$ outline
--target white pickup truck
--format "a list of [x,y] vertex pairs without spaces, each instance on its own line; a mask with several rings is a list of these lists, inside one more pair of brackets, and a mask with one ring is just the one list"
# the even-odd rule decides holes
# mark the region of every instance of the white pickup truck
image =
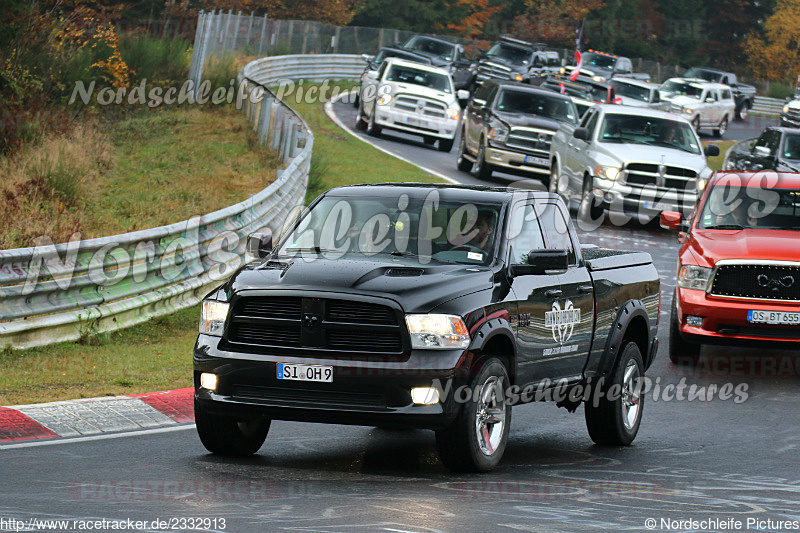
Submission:
[[695,130],[699,132],[702,127],[711,129],[716,137],[722,137],[730,124],[736,116],[736,106],[731,87],[718,83],[713,83],[697,78],[670,78],[659,88],[661,99],[671,103],[670,111],[680,115],[691,123]]
[[445,70],[391,57],[382,63],[375,78],[365,78],[359,92],[359,107],[357,115],[356,128],[377,137],[384,128],[422,136],[426,144],[432,145],[438,140],[439,151],[449,152],[452,148],[460,124],[461,112],[460,100],[466,101],[470,96],[467,90],[456,91],[451,75]]

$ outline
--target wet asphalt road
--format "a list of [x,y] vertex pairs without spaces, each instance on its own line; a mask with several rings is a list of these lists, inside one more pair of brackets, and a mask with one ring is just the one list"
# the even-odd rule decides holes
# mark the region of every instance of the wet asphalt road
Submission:
[[[674,235],[656,228],[603,227],[582,235],[583,242],[652,253],[662,279],[661,347],[648,375],[661,389],[647,393],[641,430],[633,446],[622,449],[594,447],[585,429],[582,407],[574,414],[546,403],[515,408],[508,448],[500,466],[488,475],[451,474],[437,461],[432,432],[275,422],[259,455],[245,460],[224,459],[206,454],[191,425],[168,432],[128,434],[119,438],[0,447],[0,531],[12,530],[1,520],[38,518],[151,520],[183,517],[217,519],[192,530],[349,532],[354,531],[647,531],[647,519],[656,519],[656,530],[689,531],[756,529],[779,532],[777,520],[800,520],[800,416],[800,357],[786,351],[707,347],[696,370],[671,365],[666,354],[668,312],[674,286],[677,245]],[[379,144],[468,184],[472,178],[454,169],[454,154],[442,154],[417,142],[395,142],[385,138]],[[684,381],[705,391],[703,400],[663,401],[664,387]],[[745,393],[723,401],[709,386],[728,383]],[[349,126],[352,109],[340,103],[335,107]],[[688,519],[717,521],[700,525],[674,522]]]

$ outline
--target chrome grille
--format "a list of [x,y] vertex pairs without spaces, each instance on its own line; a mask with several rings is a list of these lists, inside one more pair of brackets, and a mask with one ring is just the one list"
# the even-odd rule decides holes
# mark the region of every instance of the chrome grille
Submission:
[[716,268],[709,294],[717,296],[751,299],[763,299],[781,301],[800,301],[800,266],[765,263],[767,264],[730,264],[720,265]]
[[479,65],[478,70],[478,74],[488,78],[503,79],[509,79],[513,77],[511,69],[502,65],[497,64],[495,63],[487,62]]
[[509,133],[508,139],[506,143],[507,147],[519,150],[540,157],[549,158],[551,141],[553,136],[553,132],[528,128],[512,127]]
[[398,96],[395,101],[394,105],[394,109],[401,110],[408,113],[413,113],[421,116],[437,118],[445,118],[447,106],[439,102],[419,97],[409,96]]
[[690,168],[670,166],[664,165],[662,179],[662,174],[659,170],[659,164],[647,163],[631,163],[626,166],[626,183],[634,187],[638,186],[655,185],[659,189],[695,190],[696,186],[696,171]]

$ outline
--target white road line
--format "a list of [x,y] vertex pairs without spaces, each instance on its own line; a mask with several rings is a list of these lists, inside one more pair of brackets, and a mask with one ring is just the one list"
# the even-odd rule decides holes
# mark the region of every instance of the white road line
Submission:
[[58,445],[123,438],[127,437],[156,434],[182,431],[195,428],[195,423],[160,428],[132,431],[121,433],[105,434],[71,438],[59,438],[51,440],[43,440],[0,445],[0,451],[10,449],[25,448],[54,445]]
[[444,174],[414,162],[404,157],[390,151],[378,145],[372,141],[357,134],[350,128],[343,123],[333,111],[333,103],[334,103],[348,94],[351,94],[357,90],[354,90],[349,93],[338,94],[333,98],[324,104],[324,111],[333,122],[340,128],[359,140],[393,157],[413,165],[423,170],[428,173],[445,180],[450,183],[461,185],[462,183]]

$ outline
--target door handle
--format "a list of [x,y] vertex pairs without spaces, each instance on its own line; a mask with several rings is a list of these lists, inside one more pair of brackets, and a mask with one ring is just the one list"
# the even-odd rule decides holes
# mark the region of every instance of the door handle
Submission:
[[593,291],[593,286],[591,285],[584,285],[578,287],[578,293],[583,294],[591,294]]
[[544,295],[548,298],[559,298],[563,294],[562,290],[558,289],[550,289],[552,290],[547,290]]

